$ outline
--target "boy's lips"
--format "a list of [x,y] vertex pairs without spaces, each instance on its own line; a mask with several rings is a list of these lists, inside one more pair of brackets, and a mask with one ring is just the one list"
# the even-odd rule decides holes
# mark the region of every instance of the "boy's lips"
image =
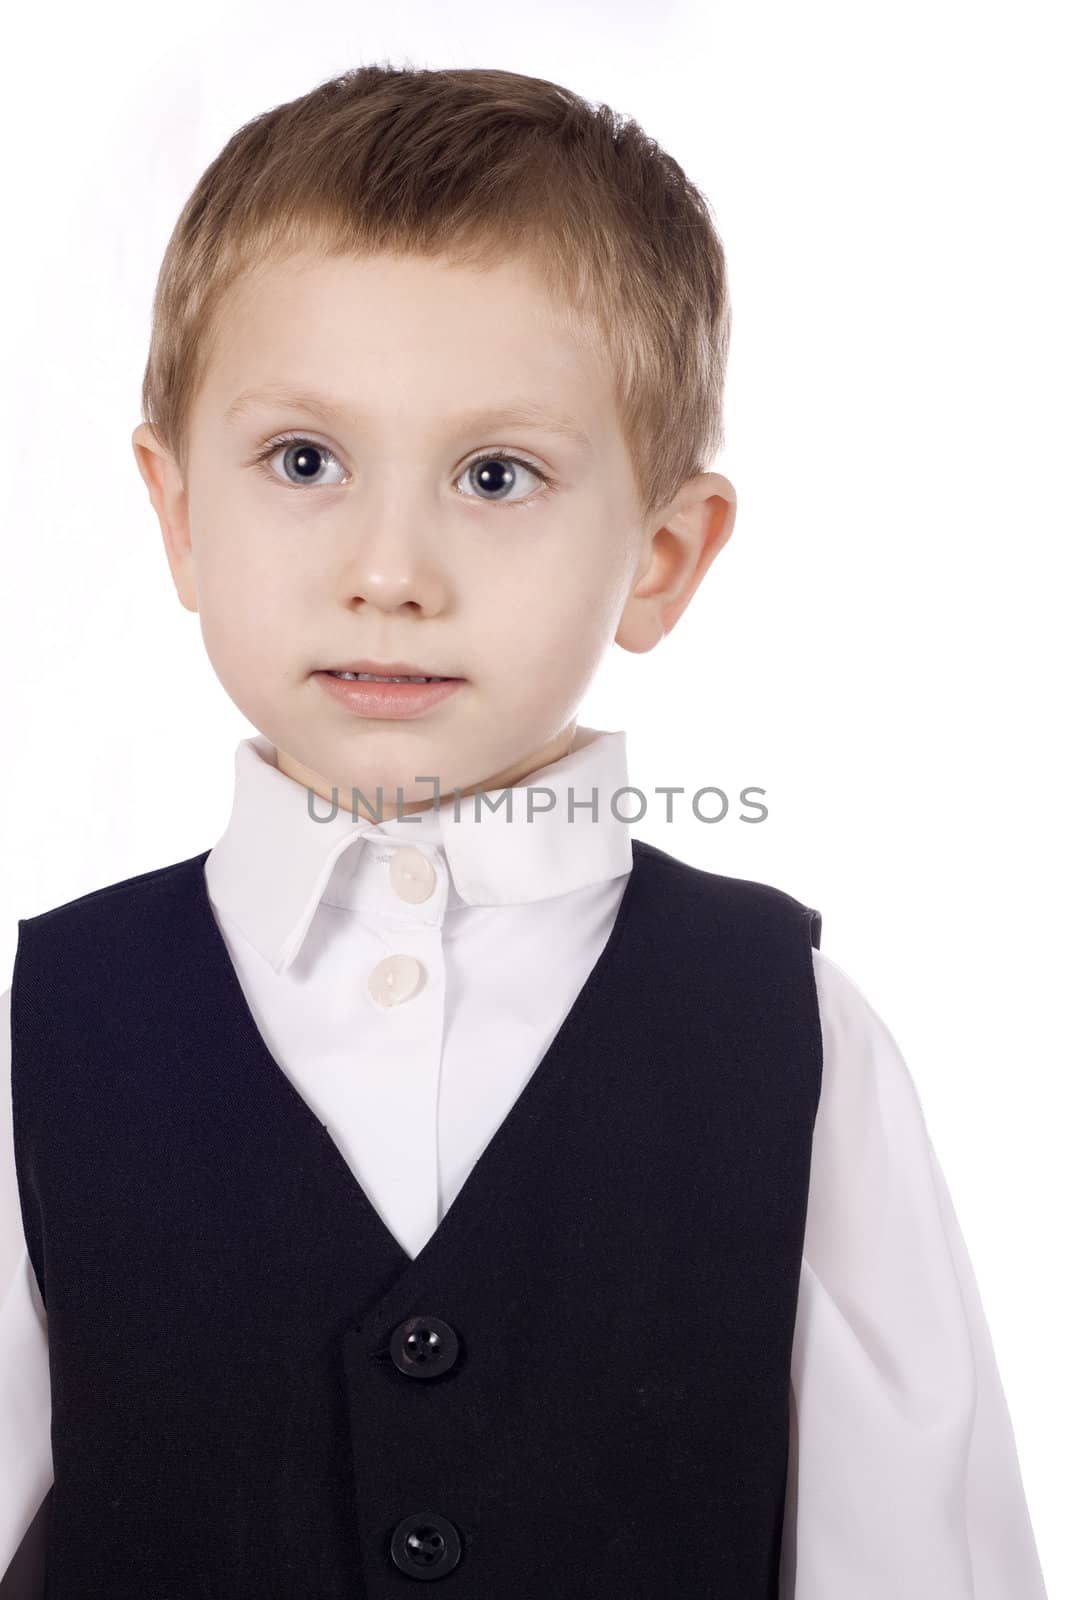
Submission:
[[332,700],[350,712],[364,719],[391,720],[415,718],[431,710],[457,692],[466,679],[450,678],[435,682],[375,682],[337,676],[338,672],[350,670],[364,671],[369,669],[360,667],[355,669],[321,669],[311,674]]

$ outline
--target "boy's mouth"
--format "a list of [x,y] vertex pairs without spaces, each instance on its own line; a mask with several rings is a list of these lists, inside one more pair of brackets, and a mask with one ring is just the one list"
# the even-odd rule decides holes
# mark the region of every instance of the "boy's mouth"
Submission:
[[330,676],[351,681],[390,683],[429,683],[451,681],[458,681],[450,678],[432,676],[400,675],[387,676],[364,673],[354,673],[331,669],[327,669]]
[[381,663],[370,661],[356,661],[333,668],[323,670],[331,677],[350,681],[373,682],[426,683],[461,681],[453,676],[433,673],[415,664],[403,662]]
[[429,713],[454,694],[466,680],[429,674],[404,673],[382,674],[354,667],[319,669],[312,676],[318,679],[324,691],[333,701],[359,717],[372,720],[406,720]]

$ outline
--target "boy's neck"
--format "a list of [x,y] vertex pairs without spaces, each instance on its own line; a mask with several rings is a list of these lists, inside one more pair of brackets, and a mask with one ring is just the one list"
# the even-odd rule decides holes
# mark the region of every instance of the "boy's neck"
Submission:
[[[488,778],[474,781],[460,789],[461,797],[479,791],[484,793],[517,786],[532,774],[562,759],[572,751],[577,727],[576,716],[568,725],[542,747]],[[302,765],[276,746],[272,746],[277,769],[340,809],[352,812],[353,784],[342,785]],[[355,784],[355,788],[374,801],[374,813],[357,801],[356,816],[374,822],[395,819],[402,809],[404,815],[431,810],[434,804],[434,796],[421,800],[409,800],[405,793],[400,804],[395,791],[391,796],[383,787],[379,803],[375,785]],[[454,794],[441,792],[436,803],[454,802]]]

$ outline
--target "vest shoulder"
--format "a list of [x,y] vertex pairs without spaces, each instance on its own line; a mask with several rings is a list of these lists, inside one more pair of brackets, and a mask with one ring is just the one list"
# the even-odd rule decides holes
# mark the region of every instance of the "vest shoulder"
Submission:
[[143,872],[97,888],[30,917],[19,919],[19,928],[91,927],[99,916],[111,916],[117,904],[134,906],[139,902],[148,902],[158,893],[177,888],[192,872],[201,867],[209,851],[204,851],[192,857]]
[[728,915],[732,909],[739,914],[777,916],[808,927],[812,945],[817,948],[821,937],[821,913],[784,889],[766,882],[716,873],[696,866],[644,840],[633,838],[632,842],[635,858],[642,857],[654,863],[672,892],[686,892],[698,897],[712,898]]

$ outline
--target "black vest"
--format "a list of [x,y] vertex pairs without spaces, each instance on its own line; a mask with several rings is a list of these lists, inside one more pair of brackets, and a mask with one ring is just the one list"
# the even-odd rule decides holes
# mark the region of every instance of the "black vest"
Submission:
[[20,923],[11,994],[16,1165],[28,1251],[48,1314],[54,1470],[46,1600],[400,1600],[431,1579],[462,1600],[775,1600],[786,1489],[790,1369],[822,1051],[810,945],[818,943],[819,915],[774,887],[701,871],[634,837],[632,869],[609,941],[555,1037],[427,1244],[412,1260],[379,1217],[326,1130],[269,1052],[251,1016],[206,893],[203,855],[111,885]]

